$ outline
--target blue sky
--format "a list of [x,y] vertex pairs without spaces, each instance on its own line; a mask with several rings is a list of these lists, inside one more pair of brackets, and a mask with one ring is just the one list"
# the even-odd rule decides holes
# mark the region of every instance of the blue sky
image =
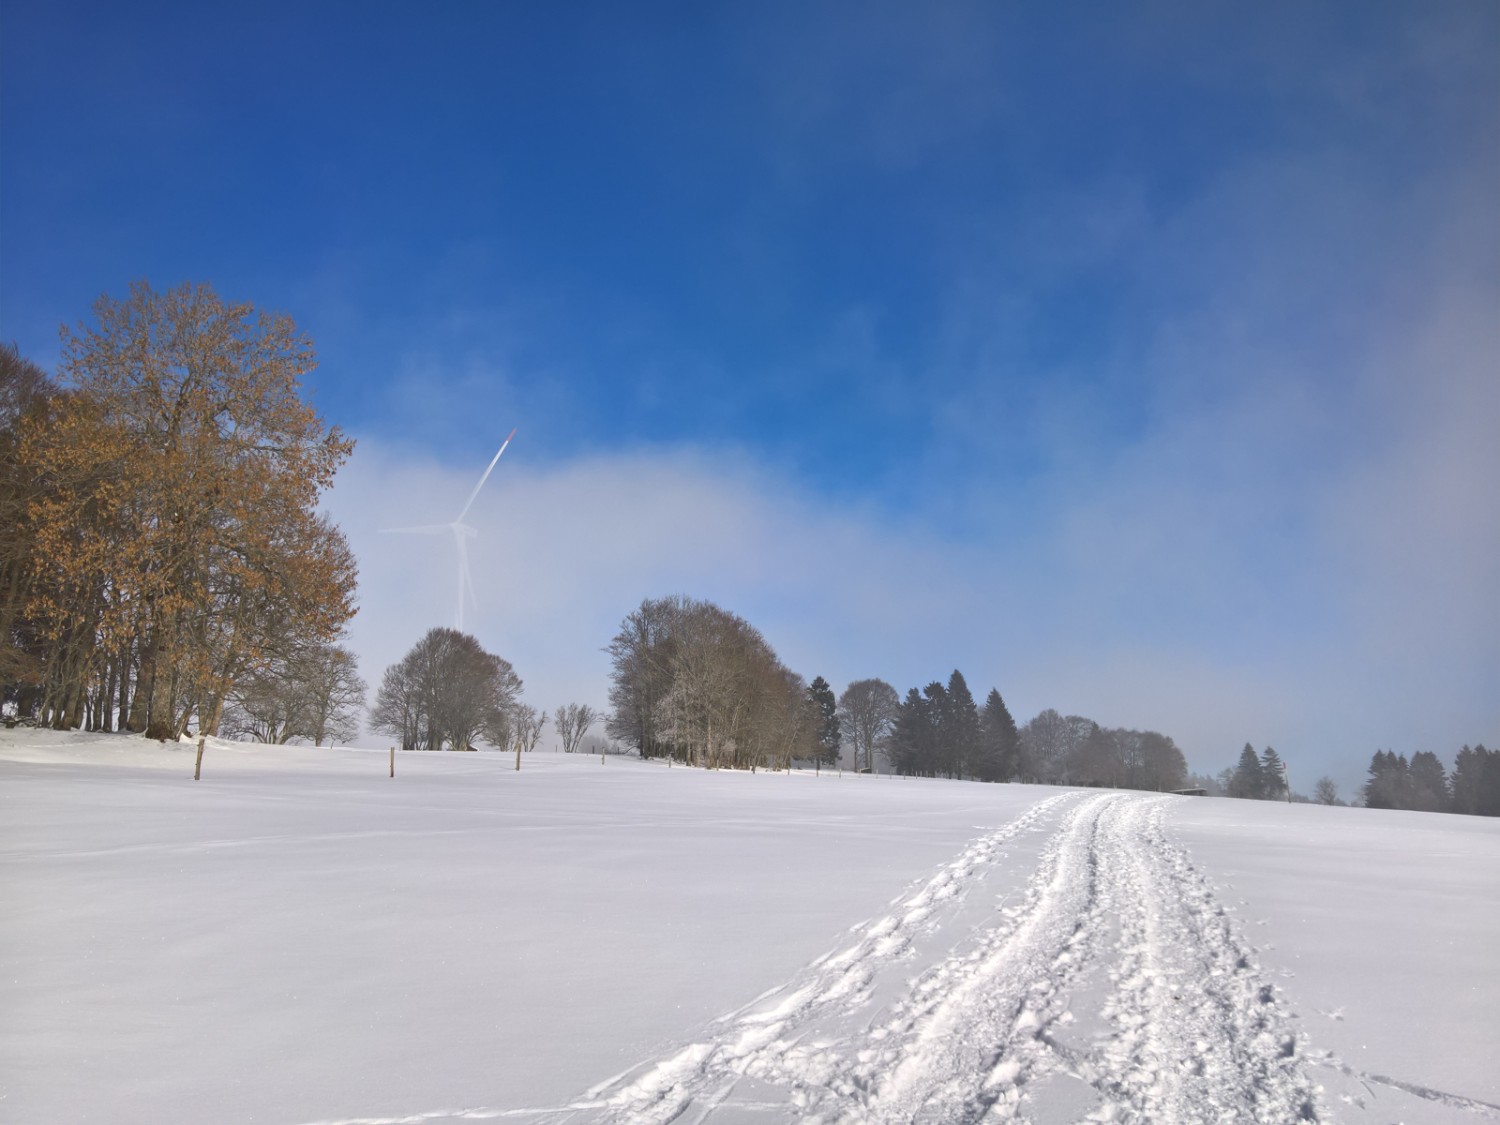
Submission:
[[317,343],[316,403],[362,443],[330,501],[360,553],[365,582],[355,637],[372,680],[450,600],[445,556],[374,537],[374,529],[462,498],[506,431],[522,429],[481,503],[477,632],[514,662],[541,704],[603,696],[601,644],[641,597],[677,591],[715,598],[756,622],[792,666],[836,683],[879,674],[904,689],[962,667],[978,690],[999,685],[1022,720],[1046,705],[1174,734],[1201,769],[1228,764],[1246,739],[1354,784],[1376,746],[1452,753],[1462,741],[1500,741],[1500,328],[1500,11],[1494,4],[1140,5],[70,4],[3,1],[0,34],[0,336],[50,368],[59,325],[141,276],[161,288],[189,279],[291,314]]

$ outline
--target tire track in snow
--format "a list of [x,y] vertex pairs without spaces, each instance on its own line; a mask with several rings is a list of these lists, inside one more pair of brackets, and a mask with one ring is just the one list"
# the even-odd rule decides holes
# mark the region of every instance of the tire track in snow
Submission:
[[835,1010],[851,1011],[868,999],[876,971],[900,956],[917,930],[935,925],[934,913],[946,902],[962,896],[981,871],[996,860],[1006,844],[1079,799],[1079,793],[1067,793],[1041,800],[1015,821],[976,840],[913,893],[895,901],[891,913],[861,928],[854,944],[816,960],[790,984],[774,989],[740,1010],[716,1021],[724,1031],[705,1042],[695,1043],[654,1064],[622,1084],[616,1079],[589,1090],[584,1100],[603,1099],[609,1104],[604,1120],[663,1124],[680,1116],[693,1102],[707,1098],[706,1112],[725,1099],[739,1078],[748,1076],[799,1091],[821,1092],[838,1083],[838,1059],[822,1043],[802,1044],[796,1033],[813,1018]]

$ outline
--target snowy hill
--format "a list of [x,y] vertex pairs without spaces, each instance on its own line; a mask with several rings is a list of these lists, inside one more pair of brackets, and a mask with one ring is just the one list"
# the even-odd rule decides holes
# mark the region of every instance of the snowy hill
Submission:
[[393,781],[383,752],[209,744],[202,781],[192,782],[193,749],[119,737],[0,732],[0,1122],[274,1122],[905,1121],[1026,1120],[1456,1122],[1500,1120],[1500,823],[1479,818],[843,775],[712,773],[623,760],[532,753],[519,772],[500,754],[401,754]]

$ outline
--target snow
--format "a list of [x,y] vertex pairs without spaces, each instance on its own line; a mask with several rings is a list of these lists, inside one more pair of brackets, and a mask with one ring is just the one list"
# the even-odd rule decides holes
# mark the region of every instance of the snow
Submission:
[[1500,973],[1500,823],[1476,818],[845,775],[710,772],[564,754],[499,755],[400,754],[391,780],[385,752],[209,743],[201,782],[192,782],[194,748],[128,738],[11,730],[0,738],[0,1121],[149,1122],[688,1121],[1229,1121],[1470,1122],[1500,1119]]

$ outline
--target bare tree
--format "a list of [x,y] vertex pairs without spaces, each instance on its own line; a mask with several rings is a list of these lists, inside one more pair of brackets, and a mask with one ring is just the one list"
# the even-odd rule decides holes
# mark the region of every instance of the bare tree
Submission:
[[547,715],[538,709],[524,704],[516,704],[513,709],[513,736],[522,750],[529,753],[534,750],[540,739],[543,730],[548,720]]
[[642,756],[647,758],[671,753],[656,726],[662,702],[670,689],[672,681],[671,661],[676,644],[677,626],[691,602],[685,598],[646,599],[638,609],[627,616],[607,649],[612,661],[613,669],[609,702],[612,709],[605,726],[610,737],[639,748]]
[[852,753],[853,769],[874,772],[878,760],[894,727],[900,701],[899,695],[891,685],[880,679],[864,679],[850,684],[839,698],[838,713],[842,730],[848,737]]
[[1031,720],[1020,730],[1023,780],[1051,784],[1070,784],[1077,780],[1073,772],[1080,759],[1087,760],[1090,755],[1084,751],[1085,744],[1097,728],[1097,724],[1081,716],[1062,716],[1056,710],[1046,709]]
[[588,730],[599,719],[599,714],[587,705],[570,703],[558,707],[554,715],[554,726],[561,740],[565,753],[573,753],[578,749]]
[[307,727],[306,736],[311,738],[315,746],[345,742],[358,735],[368,689],[366,682],[359,676],[357,656],[343,647],[322,646],[309,655],[300,672],[306,693]]
[[[388,732],[399,740],[403,751],[428,749],[427,738],[430,726],[425,722],[420,678],[406,659],[399,663],[388,667],[383,676],[370,717],[370,725],[373,730]],[[494,741],[493,727],[487,729],[488,736]]]
[[356,656],[343,647],[320,643],[297,644],[287,656],[274,656],[260,668],[241,680],[230,693],[221,728],[227,733],[248,736],[258,741],[282,744],[296,740],[310,740],[316,745],[348,740],[358,734],[368,685],[358,676]]
[[524,704],[516,703],[509,710],[509,737],[516,756],[515,768],[519,771],[521,767],[521,757],[523,752],[531,752],[537,744],[547,720],[546,714],[538,709]]
[[1187,783],[1187,768],[1186,759],[1171,737],[1152,731],[1139,733],[1136,745],[1139,752],[1139,771],[1132,779],[1133,786],[1140,789],[1170,791],[1184,787]]
[[1331,777],[1323,776],[1316,783],[1314,793],[1314,802],[1325,805],[1335,805],[1339,803],[1336,784]]
[[476,638],[449,628],[431,629],[398,664],[387,669],[372,714],[372,728],[400,737],[404,749],[436,749],[471,750],[481,735],[492,741],[495,731],[505,728],[504,715],[515,710],[523,685],[509,662],[482,649]]

